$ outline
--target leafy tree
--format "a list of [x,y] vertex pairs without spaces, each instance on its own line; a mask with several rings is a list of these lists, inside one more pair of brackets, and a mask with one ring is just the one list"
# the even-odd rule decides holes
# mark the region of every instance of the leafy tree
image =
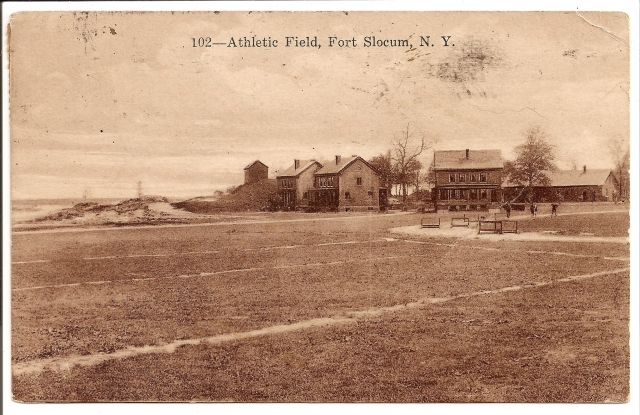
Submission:
[[419,145],[413,145],[410,140],[414,133],[410,131],[408,124],[406,131],[401,131],[401,137],[392,141],[393,151],[393,156],[390,158],[394,161],[396,170],[396,182],[401,186],[403,198],[403,202],[406,202],[408,186],[414,183],[416,175],[421,170],[422,166],[417,157],[425,150],[431,147],[431,143],[428,143],[424,135],[422,135]]
[[528,190],[530,203],[534,201],[533,186],[546,186],[550,185],[550,179],[546,173],[556,170],[555,159],[553,151],[553,146],[547,142],[547,136],[539,126],[535,126],[526,131],[526,138],[524,143],[515,148],[517,156],[515,160],[505,162],[504,167],[504,173],[508,181],[519,186],[523,186],[522,192],[514,198],[515,201],[524,191]]
[[369,162],[377,171],[381,181],[381,184],[386,187],[388,196],[392,195],[391,194],[391,190],[394,184],[396,184],[396,173],[390,150],[388,150],[387,153],[376,156],[372,158]]
[[627,199],[626,191],[629,187],[630,150],[628,141],[625,139],[611,139],[609,145],[610,153],[614,163],[615,173],[618,184],[618,198],[626,197]]

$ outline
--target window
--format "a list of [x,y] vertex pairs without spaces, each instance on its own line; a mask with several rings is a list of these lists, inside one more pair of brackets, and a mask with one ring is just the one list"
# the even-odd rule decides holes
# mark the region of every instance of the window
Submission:
[[439,199],[442,200],[447,200],[448,198],[448,193],[446,189],[440,189],[439,193]]
[[460,193],[461,191],[457,189],[456,188],[455,193],[454,199],[460,199]]
[[333,176],[328,176],[330,177],[321,177],[317,178],[317,187],[333,187],[334,180]]
[[487,178],[486,173],[479,173],[479,181],[482,182],[486,182],[487,180]]
[[459,182],[461,183],[465,183],[466,179],[466,178],[465,174],[461,174],[463,173],[459,174]]
[[347,200],[351,199],[350,192],[345,192],[345,199],[347,199]]
[[449,176],[449,181],[453,183],[457,180],[454,179],[456,179],[456,175],[454,173],[450,173]]
[[477,189],[471,189],[470,192],[470,198],[473,200],[477,200],[478,196],[478,192]]
[[362,186],[362,179],[361,177],[357,177],[356,179],[356,183],[358,186]]
[[485,200],[487,199],[487,190],[485,189],[481,189],[480,192],[480,199]]
[[373,199],[373,191],[368,191],[368,195],[369,199]]
[[469,177],[469,181],[472,182],[476,182],[476,179],[477,177],[475,173],[470,173]]

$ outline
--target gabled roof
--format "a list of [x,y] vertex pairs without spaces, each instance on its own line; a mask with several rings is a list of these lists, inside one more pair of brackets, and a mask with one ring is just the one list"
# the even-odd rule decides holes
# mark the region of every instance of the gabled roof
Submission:
[[322,164],[315,160],[301,160],[297,169],[295,168],[295,164],[284,170],[281,174],[277,175],[278,178],[283,177],[296,177],[304,171],[313,165],[317,164],[322,168]]
[[329,174],[338,174],[350,165],[357,160],[360,160],[366,165],[373,170],[376,171],[368,162],[359,156],[352,156],[348,157],[341,157],[340,161],[336,164],[335,160],[330,161],[325,163],[323,167],[315,173],[316,175]]
[[255,161],[245,167],[244,170],[246,170],[252,167],[256,164],[258,163],[263,165],[263,166],[268,168],[268,166],[267,166],[259,160],[255,160]]
[[[603,169],[597,169],[595,170],[587,170],[586,172],[582,170],[559,170],[546,172],[546,175],[550,178],[551,182],[550,186],[553,187],[588,186],[596,186],[603,185],[611,173],[611,170]],[[516,187],[516,185],[505,181],[502,187]]]
[[435,151],[435,165],[434,170],[465,169],[492,169],[503,168],[503,162],[501,154],[501,150],[469,150],[469,158],[466,157],[466,150],[448,150],[444,151]]

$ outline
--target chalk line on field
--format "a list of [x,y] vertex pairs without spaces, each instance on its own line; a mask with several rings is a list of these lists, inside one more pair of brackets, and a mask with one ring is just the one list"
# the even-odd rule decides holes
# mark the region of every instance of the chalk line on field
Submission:
[[[442,246],[453,247],[458,247],[478,250],[493,251],[498,251],[507,253],[519,253],[523,251],[511,250],[507,250],[499,248],[491,247],[467,245],[439,243],[433,242],[412,240],[400,239],[395,239],[398,241],[403,241],[407,243]],[[577,254],[555,251],[529,250],[523,252],[530,254],[555,255],[582,258],[590,258],[620,261],[629,261],[630,257],[614,257],[594,255]]]
[[196,251],[180,252],[160,254],[138,254],[124,255],[118,256],[118,255],[95,257],[83,257],[82,260],[92,260],[115,259],[128,258],[151,257],[163,257],[185,255],[192,255],[205,254],[218,253],[218,250],[209,250],[207,251]]
[[[193,251],[179,252],[148,254],[113,255],[90,257],[83,257],[82,260],[96,260],[119,259],[130,258],[153,257],[164,257],[190,255],[202,255],[220,253],[225,251],[215,250],[206,250],[202,251]],[[354,241],[334,242],[315,244],[288,245],[272,246],[253,248],[245,248],[241,251],[265,251],[283,249],[290,249],[319,247],[323,246],[344,245],[366,244],[384,242],[390,242],[386,239],[379,239],[377,240]],[[34,260],[32,261],[24,261],[12,262],[12,264],[48,263],[52,260]]]
[[105,280],[86,282],[60,284],[52,285],[15,288],[11,291],[26,291],[51,288],[61,288],[78,286],[82,285],[99,284],[122,282],[133,282],[157,280],[164,279],[187,278],[193,278],[244,272],[265,271],[283,269],[313,267],[335,265],[340,265],[353,263],[405,258],[433,256],[432,252],[427,254],[392,256],[364,258],[340,261],[311,263],[287,265],[282,265],[269,267],[244,268],[210,272],[203,272],[192,274],[173,275],[169,276],[126,279],[114,280]]
[[173,353],[179,348],[186,345],[197,345],[205,343],[217,345],[226,342],[274,334],[279,334],[293,332],[315,327],[331,326],[356,322],[359,318],[374,317],[386,313],[395,312],[424,307],[429,305],[442,303],[454,300],[521,290],[529,288],[536,288],[560,283],[586,279],[608,275],[612,275],[630,271],[629,267],[606,271],[588,274],[572,276],[548,282],[533,282],[528,284],[511,286],[493,290],[485,290],[445,297],[426,297],[414,302],[387,307],[383,307],[351,312],[345,312],[343,316],[312,319],[290,324],[272,326],[250,331],[225,334],[202,338],[175,341],[164,345],[135,347],[131,346],[108,354],[77,355],[37,360],[13,364],[12,371],[14,376],[30,374],[37,374],[47,370],[59,371],[68,370],[75,366],[91,366],[115,359],[122,359],[143,354],[160,353]]
[[[219,250],[207,250],[203,251],[194,251],[151,254],[140,254],[103,256],[95,257],[83,257],[82,260],[92,260],[115,259],[127,258],[150,257],[164,257],[186,255],[191,255],[210,254],[224,252]],[[316,244],[300,245],[291,245],[271,246],[255,248],[247,248],[241,250],[243,251],[262,251],[282,249],[290,249],[336,245],[358,244],[362,244],[384,242],[384,238],[379,240],[365,241],[356,241],[336,242]]]
[[47,263],[51,261],[47,260],[33,260],[31,261],[21,261],[11,262],[12,265],[23,264],[42,263]]
[[[191,274],[172,275],[161,277],[152,277],[114,280],[103,280],[86,282],[49,285],[15,288],[11,291],[27,291],[45,289],[72,287],[84,285],[96,285],[123,282],[121,283],[181,278],[182,279],[220,275],[246,272],[265,271],[283,269],[288,269],[337,265],[361,262],[368,262],[372,261],[432,256],[432,252],[424,254],[400,255],[378,257],[374,257],[340,261],[308,263],[302,264],[282,265],[270,267],[263,267],[243,268],[210,272],[203,272]],[[513,252],[517,253],[521,251],[500,250],[499,248],[442,243],[404,239],[385,238],[377,241],[354,241],[330,243],[328,244],[333,245],[379,242],[387,242],[402,241],[407,243],[427,245],[443,246],[452,248],[459,247],[479,250]],[[523,251],[530,254],[553,255],[557,255],[584,258],[589,258],[620,261],[629,261],[629,258],[623,257],[610,257],[593,255],[575,254],[561,252],[528,250],[530,251]],[[303,246],[311,246],[328,245],[327,244],[307,245]],[[247,250],[264,249],[262,248],[248,248]],[[283,248],[288,246],[271,247],[272,248]]]

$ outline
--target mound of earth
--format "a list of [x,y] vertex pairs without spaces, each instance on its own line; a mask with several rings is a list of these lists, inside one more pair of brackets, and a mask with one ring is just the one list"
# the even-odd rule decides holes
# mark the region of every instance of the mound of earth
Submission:
[[215,200],[206,201],[199,198],[190,199],[185,201],[171,204],[173,207],[195,213],[216,213],[226,211],[248,211],[267,210],[273,203],[277,194],[277,185],[275,179],[265,179],[258,182],[239,186],[229,193],[221,196]]
[[41,217],[34,219],[39,222],[42,221],[59,221],[64,220],[71,219],[83,216],[88,212],[96,212],[101,211],[112,206],[108,205],[100,205],[97,203],[89,202],[91,203],[79,203],[70,208],[63,209],[60,211]]
[[96,214],[114,212],[119,215],[130,213],[137,211],[149,211],[149,204],[158,203],[169,203],[166,198],[159,196],[142,196],[144,197],[133,199],[129,199],[121,202],[115,205],[102,205],[93,202],[79,203],[70,208],[63,209],[59,211],[36,219],[37,222],[48,221],[61,221],[83,217],[88,214]]

